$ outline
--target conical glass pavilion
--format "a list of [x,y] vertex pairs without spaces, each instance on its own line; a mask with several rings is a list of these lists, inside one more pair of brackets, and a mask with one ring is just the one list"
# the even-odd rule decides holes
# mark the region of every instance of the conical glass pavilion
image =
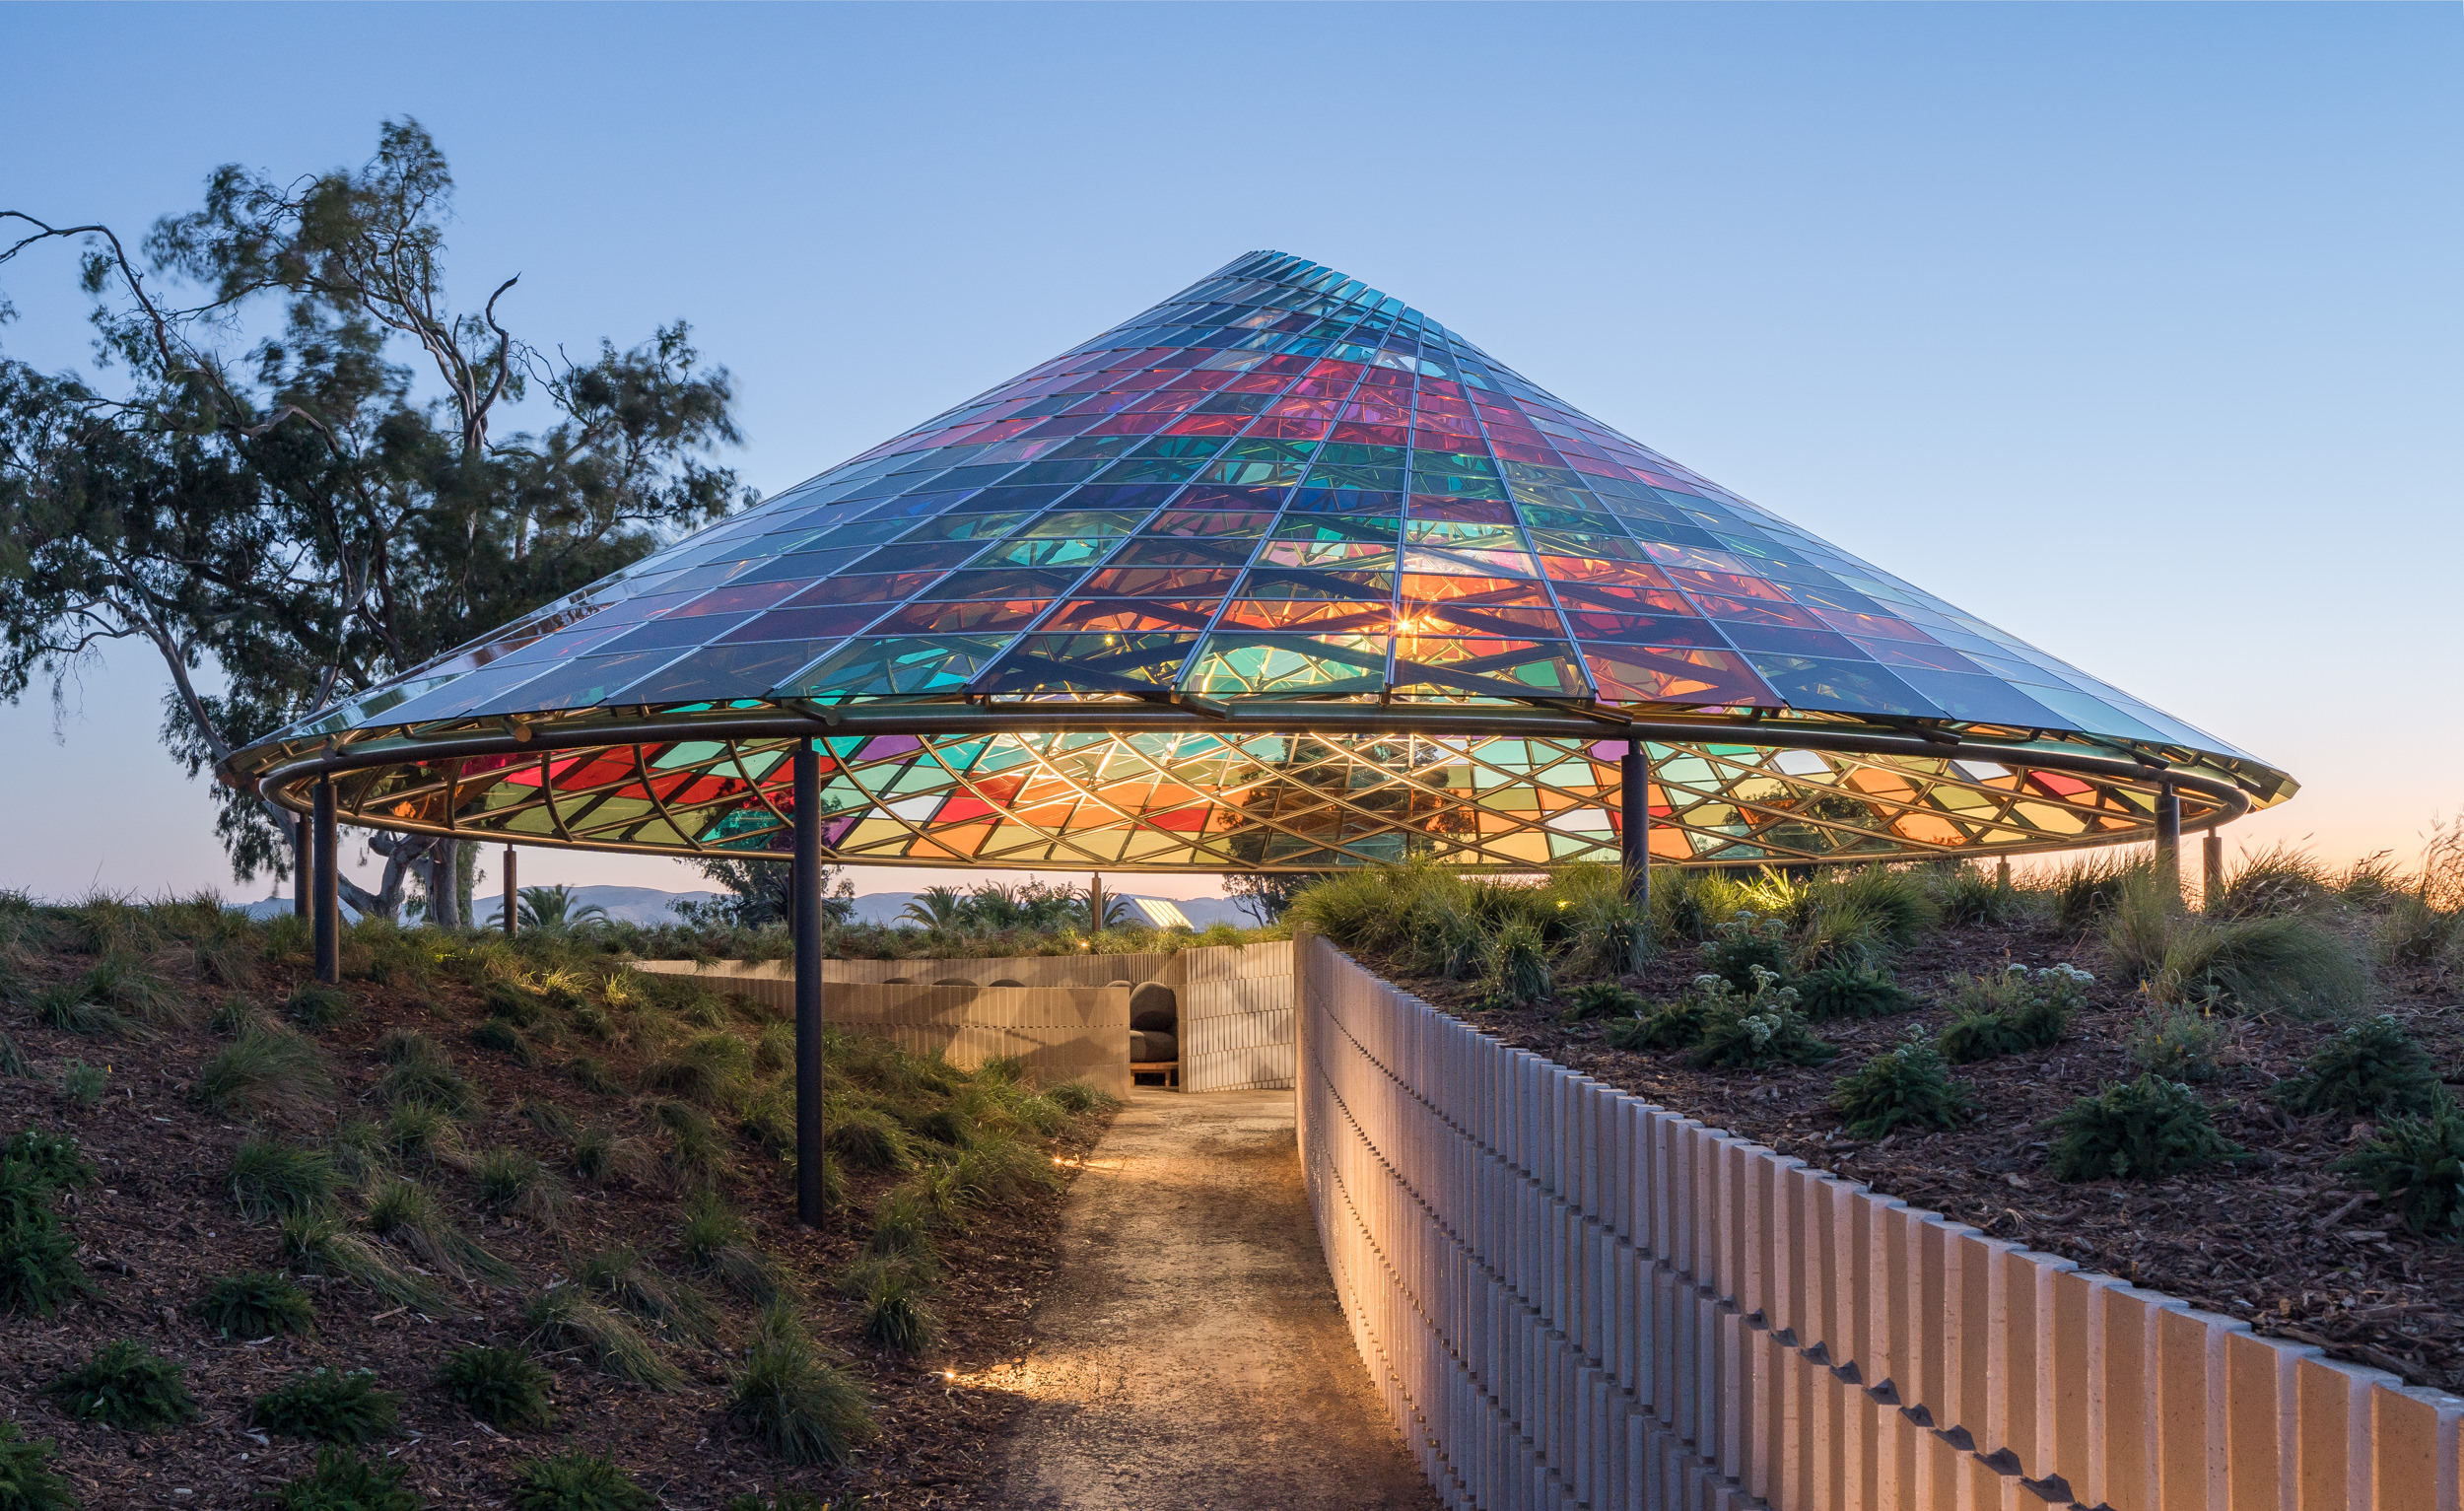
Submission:
[[1620,763],[1633,741],[1648,764],[1648,852],[1660,862],[1720,865],[2001,855],[2149,837],[2166,803],[2197,828],[2290,796],[2287,775],[1829,544],[1574,409],[1402,301],[1300,257],[1253,252],[1089,342],[525,619],[233,756],[223,775],[305,812],[324,777],[341,819],[394,830],[681,856],[784,849],[791,825],[790,752],[819,741],[819,843],[839,861],[1037,868],[1318,870],[1423,855],[1451,865],[1510,870],[1621,856]]

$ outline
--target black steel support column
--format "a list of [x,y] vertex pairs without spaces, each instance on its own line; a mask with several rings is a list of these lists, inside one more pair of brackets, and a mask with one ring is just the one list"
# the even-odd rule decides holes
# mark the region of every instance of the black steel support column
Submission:
[[1649,905],[1649,763],[1642,740],[1629,740],[1621,762],[1621,860],[1624,868],[1627,898],[1639,907]]
[[2213,825],[2203,835],[2203,910],[2214,907],[2224,891],[2224,848],[2220,832]]
[[312,864],[308,819],[296,814],[291,816],[289,828],[293,856],[295,916],[305,920],[311,920]]
[[823,1025],[820,960],[822,922],[820,887],[821,812],[818,754],[810,738],[797,742],[792,759],[794,846],[791,879],[791,911],[795,960],[796,1191],[798,1222],[818,1227],[824,1211]]
[[515,937],[517,930],[517,890],[515,849],[509,842],[504,849],[503,916],[501,921],[504,932],[510,938]]
[[313,902],[312,913],[316,979],[330,985],[339,985],[338,838],[334,788],[330,778],[321,778],[314,789],[312,852]]
[[2178,891],[2181,831],[2181,812],[2178,791],[2169,781],[2158,787],[2156,808],[2156,849],[2158,867]]

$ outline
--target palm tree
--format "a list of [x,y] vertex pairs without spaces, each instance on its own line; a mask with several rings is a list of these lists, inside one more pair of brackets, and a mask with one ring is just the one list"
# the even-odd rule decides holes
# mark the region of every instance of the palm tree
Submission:
[[900,916],[901,923],[912,922],[926,929],[955,929],[962,926],[967,914],[968,901],[958,888],[944,885],[926,888],[907,904]]
[[611,921],[604,908],[594,904],[577,906],[573,887],[559,884],[518,888],[517,920],[523,929],[558,929],[574,927],[587,923]]

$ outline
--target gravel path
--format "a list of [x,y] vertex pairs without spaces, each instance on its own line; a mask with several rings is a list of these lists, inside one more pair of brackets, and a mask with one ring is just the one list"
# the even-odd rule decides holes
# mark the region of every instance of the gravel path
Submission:
[[1438,1504],[1387,1419],[1354,1349],[1321,1256],[1296,1158],[1290,1092],[1180,1094],[1141,1089],[1114,1122],[1071,1191],[1061,1218],[1061,1272],[1035,1313],[1025,1357],[970,1383],[1029,1397],[1007,1450],[1008,1503],[1038,1511],[1127,1511],[1203,1508],[1390,1508],[1432,1511]]

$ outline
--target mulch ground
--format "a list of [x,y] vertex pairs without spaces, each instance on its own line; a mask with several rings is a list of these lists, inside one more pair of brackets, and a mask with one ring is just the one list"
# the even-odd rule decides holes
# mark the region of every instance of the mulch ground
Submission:
[[[2046,929],[1977,928],[1945,930],[1904,953],[1895,975],[1928,1005],[1901,1016],[1816,1025],[1841,1056],[1822,1066],[1752,1071],[1693,1069],[1680,1052],[1622,1052],[1606,1047],[1601,1023],[1566,1025],[1549,1010],[1473,1010],[1473,986],[1386,973],[1407,990],[1500,1038],[1654,1102],[1983,1231],[2251,1323],[2255,1331],[2323,1346],[2334,1355],[2391,1371],[2413,1383],[2464,1394],[2464,1246],[2416,1236],[2330,1166],[2374,1132],[2345,1117],[2293,1118],[2263,1094],[2332,1034],[2335,1024],[2246,1018],[2203,1092],[2221,1130],[2254,1155],[2157,1182],[2058,1182],[2046,1175],[2046,1118],[2109,1081],[2133,1076],[2121,1041],[2145,1000],[2109,985],[2094,948]],[[1952,1015],[1934,1001],[1947,976],[2063,960],[2100,975],[2071,1037],[2046,1050],[1951,1068],[1976,1094],[1979,1116],[1956,1131],[1857,1143],[1824,1103],[1834,1080],[1901,1038],[1912,1023],[1939,1030]],[[2455,1090],[2464,1091],[2464,1013],[2453,980],[2380,974],[2369,1011],[2395,1013],[2430,1053]],[[1700,966],[1692,951],[1676,951],[1628,983],[1654,1001],[1677,997]]]
[[[521,1287],[461,1286],[436,1315],[391,1306],[345,1282],[308,1279],[318,1315],[313,1339],[224,1342],[186,1313],[211,1278],[241,1270],[281,1270],[275,1225],[241,1223],[227,1186],[231,1155],[247,1131],[198,1111],[185,1093],[218,1041],[202,1027],[137,1043],[45,1030],[11,1010],[4,1025],[34,1062],[34,1078],[0,1080],[0,1134],[31,1126],[73,1133],[103,1178],[60,1202],[96,1294],[53,1317],[0,1316],[0,1414],[60,1445],[54,1469],[74,1480],[85,1507],[241,1507],[309,1466],[315,1445],[268,1437],[248,1424],[250,1399],[318,1365],[371,1370],[404,1398],[401,1434],[375,1451],[411,1466],[408,1482],[445,1508],[504,1506],[516,1463],[576,1448],[610,1456],[672,1508],[718,1508],[735,1494],[787,1487],[883,1506],[989,1507],[1003,1504],[995,1446],[1021,1400],[994,1391],[956,1388],[942,1371],[973,1377],[1027,1351],[1026,1316],[1052,1275],[1061,1192],[978,1219],[944,1242],[943,1347],[922,1361],[885,1354],[862,1341],[857,1307],[828,1286],[856,1255],[872,1191],[857,1181],[854,1213],[817,1232],[792,1223],[792,1192],[776,1166],[744,1148],[725,1193],[807,1292],[803,1313],[816,1338],[873,1393],[880,1435],[845,1470],[787,1469],[725,1417],[725,1370],[751,1330],[752,1308],[724,1301],[721,1347],[662,1343],[689,1380],[665,1395],[603,1376],[573,1356],[551,1356],[559,1420],[551,1429],[499,1434],[467,1415],[430,1381],[448,1350],[520,1339],[525,1289],[567,1272],[572,1257],[622,1242],[677,1274],[678,1198],[669,1191],[576,1186],[573,1209],[557,1232],[486,1217],[448,1178],[430,1183],[462,1226],[518,1270]],[[331,1053],[344,1110],[374,1102],[375,1043],[389,1027],[420,1028],[446,1045],[489,1098],[489,1112],[465,1125],[472,1148],[513,1144],[561,1168],[566,1146],[514,1114],[518,1097],[556,1102],[580,1120],[650,1137],[641,1109],[469,1046],[463,1030],[482,1015],[469,994],[445,980],[412,991],[352,982],[353,1019],[312,1036]],[[42,1388],[120,1336],[183,1362],[204,1414],[190,1424],[145,1434],[91,1424],[63,1414]],[[94,1111],[74,1111],[58,1091],[61,1068],[74,1059],[109,1066],[108,1098]],[[158,959],[156,969],[210,1006],[227,994],[196,989],[183,951]],[[300,979],[297,966],[270,969],[247,996],[272,1003]],[[1102,1131],[1093,1117],[1052,1149],[1064,1163],[1081,1158]],[[332,1132],[330,1117],[280,1132],[307,1142]],[[44,967],[66,977],[92,961],[62,955]],[[621,1072],[627,1057],[591,1047]]]

